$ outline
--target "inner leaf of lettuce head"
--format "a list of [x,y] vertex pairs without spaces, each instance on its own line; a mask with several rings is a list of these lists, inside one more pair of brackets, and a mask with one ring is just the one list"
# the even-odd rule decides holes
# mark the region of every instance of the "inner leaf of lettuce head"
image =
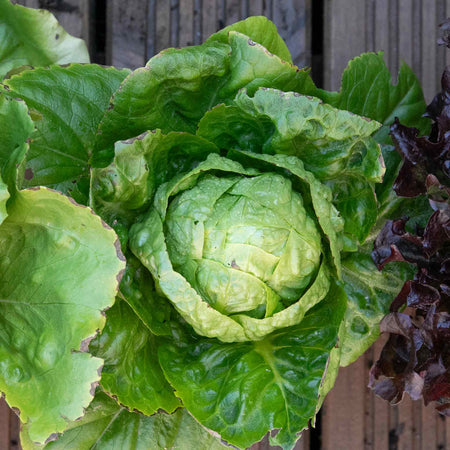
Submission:
[[209,174],[198,179],[195,186],[177,195],[170,203],[165,222],[167,247],[174,269],[185,277],[207,303],[223,314],[243,313],[256,318],[268,317],[299,298],[316,274],[320,263],[321,247],[321,235],[304,207],[301,195],[293,190],[289,180],[276,173],[266,173],[252,177],[237,175],[221,177]]

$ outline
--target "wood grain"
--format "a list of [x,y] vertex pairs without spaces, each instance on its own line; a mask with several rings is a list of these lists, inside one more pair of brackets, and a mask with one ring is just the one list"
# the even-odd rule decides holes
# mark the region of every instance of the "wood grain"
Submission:
[[279,33],[286,43],[291,52],[293,62],[300,67],[310,65],[311,61],[311,0],[279,0],[273,11],[273,15],[272,19],[277,27]]
[[10,443],[10,411],[4,399],[0,397],[0,449],[9,449]]
[[203,24],[202,35],[203,33],[202,39],[203,41],[216,31],[220,29],[218,18],[218,9],[216,0],[203,0],[202,17],[202,26]]
[[179,45],[184,46],[193,45],[194,39],[194,23],[193,19],[194,9],[194,0],[180,0],[180,6],[179,14],[180,18],[179,25],[180,25],[179,32]]
[[142,0],[129,0],[126,2],[119,0],[111,0],[108,4],[107,37],[108,46],[107,51],[107,63],[120,68],[127,67],[132,68],[136,68],[144,65],[148,58],[148,54],[152,53],[153,49],[147,49],[148,44],[147,37],[147,18],[149,17],[151,23],[154,17],[153,12],[154,3],[151,0],[143,2]]
[[447,52],[435,44],[439,34],[438,26],[450,13],[450,1],[444,0],[325,0],[324,40],[325,44],[324,59],[324,88],[339,90],[341,74],[348,60],[366,51],[384,51],[386,60],[395,81],[401,61],[408,63],[413,69],[421,81],[426,100],[430,101],[439,89],[439,82],[441,74],[449,57]]
[[335,450],[364,449],[365,401],[366,387],[367,381],[365,378],[365,361],[363,357],[347,367],[341,368],[335,385],[326,398],[322,410],[322,450]]

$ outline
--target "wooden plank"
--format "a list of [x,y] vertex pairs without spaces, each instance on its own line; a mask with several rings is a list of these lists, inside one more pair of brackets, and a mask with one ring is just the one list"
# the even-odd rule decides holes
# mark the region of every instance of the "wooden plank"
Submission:
[[389,59],[388,57],[391,43],[389,37],[389,8],[390,0],[377,0],[375,3],[375,19],[374,36],[374,48],[370,49],[366,48],[366,49],[371,51],[380,50],[385,52],[385,60],[388,61]]
[[399,17],[400,13],[399,8],[399,0],[389,0],[388,19],[389,23],[388,34],[388,39],[389,41],[387,57],[388,65],[390,69],[394,79],[397,79],[397,76],[399,68]]
[[240,1],[238,0],[227,0],[226,3],[226,15],[225,22],[226,20],[226,25],[229,25],[236,22],[241,19],[240,18]]
[[446,416],[445,421],[445,437],[446,447],[444,447],[445,449],[449,447],[450,447],[450,418]]
[[276,7],[273,12],[273,20],[281,36],[285,41],[292,54],[293,63],[300,67],[309,66],[311,62],[311,0],[279,0]]
[[[389,449],[390,414],[391,408],[388,402],[375,395],[373,391],[368,389],[369,400],[370,404],[370,409],[366,408],[366,414],[369,416],[366,418],[365,441],[365,449],[384,450]],[[387,339],[387,336],[381,336],[366,353],[367,369],[367,381],[368,379],[368,373],[374,362],[378,359],[382,349]]]
[[262,14],[271,20],[273,20],[274,2],[277,0],[264,0],[263,3],[263,9]]
[[[202,0],[194,0],[193,22],[194,40],[194,45],[198,45],[202,43],[202,34],[203,22],[202,9],[203,5],[202,4]],[[213,20],[213,16],[211,19]]]
[[[450,0],[445,0],[445,17],[450,17]],[[445,57],[445,61],[446,65],[450,65],[450,50],[449,52],[445,46],[444,47]],[[449,437],[449,442],[450,440],[450,435]],[[441,23],[443,22],[442,20]]]
[[250,4],[249,6],[250,0],[240,0],[240,20],[242,20],[248,17],[250,13]]
[[[415,50],[413,46],[413,41],[409,33],[401,32],[398,37],[398,53],[401,59],[405,61],[409,65],[412,67],[413,59],[413,53]],[[401,14],[399,14],[399,30],[408,30],[412,26],[413,14],[412,15],[413,7],[413,0],[399,0],[399,11],[401,11]]]
[[9,449],[10,437],[10,410],[4,398],[0,398],[0,449],[5,449],[5,450]]
[[[364,450],[373,450],[374,446],[375,435],[374,424],[374,420],[375,399],[373,393],[370,389],[365,389],[365,396],[364,427]],[[369,371],[374,362],[374,348],[369,348],[362,357],[365,359],[364,372],[364,380],[369,380]]]
[[365,24],[364,20],[361,19],[365,17],[365,2],[358,0],[325,0],[324,11],[324,85],[325,89],[334,90],[339,90],[341,75],[347,64],[350,59],[362,53],[366,50],[365,45]]
[[193,45],[194,37],[194,29],[193,27],[194,23],[193,19],[194,9],[194,0],[180,0],[180,14],[179,45],[182,47],[188,45]]
[[170,47],[180,47],[180,7],[183,1],[177,0],[170,0]]
[[392,430],[391,439],[391,443],[396,443],[398,450],[421,450],[414,447],[414,432],[415,432],[413,416],[413,403],[409,396],[405,395],[401,403],[395,406],[393,415],[397,418],[396,422],[392,423],[391,430]]
[[249,6],[249,16],[262,15],[263,13],[263,8],[264,0],[251,0]]
[[407,33],[412,41],[413,50],[412,55],[412,67],[416,75],[421,79],[422,65],[421,67],[422,49],[422,23],[421,16],[422,0],[412,0],[412,28],[414,31],[411,36],[409,33]]
[[434,404],[430,404],[426,407],[422,404],[421,413],[421,431],[420,435],[421,439],[421,450],[432,449],[437,449],[438,447],[437,441],[438,437],[438,428],[437,430],[438,414],[435,409]]
[[431,101],[436,91],[436,84],[437,74],[436,69],[437,65],[436,56],[437,45],[435,36],[437,35],[436,10],[436,2],[424,1],[422,3],[422,57],[421,61],[422,65],[422,71],[421,76],[425,98],[427,101]]
[[335,386],[328,395],[325,400],[322,410],[322,450],[337,450],[360,449],[364,449],[364,425],[365,403],[366,385],[367,381],[365,378],[365,360],[362,356],[354,363],[347,367],[340,369]]
[[445,418],[446,417],[441,414],[437,413],[436,420],[437,440],[436,445],[436,449],[439,450],[444,450],[446,447],[446,441]]
[[156,0],[156,29],[155,50],[155,54],[159,53],[163,49],[170,47],[170,3],[166,0]]
[[219,29],[223,28],[226,24],[226,13],[227,9],[226,4],[226,0],[216,0],[216,8],[217,8],[216,12],[216,16],[217,24]]
[[156,4],[157,6],[156,0],[148,0],[147,5],[146,35],[145,36],[145,62],[147,62],[150,58],[156,54]]
[[23,6],[29,7],[32,8],[40,8],[39,0],[12,0],[12,3],[19,4]]
[[389,438],[390,426],[389,428],[390,421],[391,407],[388,402],[380,398],[373,393],[374,401],[373,417],[372,419],[374,423],[373,428],[373,450],[385,450],[389,448]]
[[[433,95],[440,91],[441,87],[441,80],[442,74],[447,64],[446,57],[450,51],[444,46],[438,46],[436,50],[437,56],[436,60],[437,64],[436,71],[436,91]],[[436,22],[437,26],[436,33],[436,40],[441,36],[439,25],[443,23],[447,17],[447,11],[450,12],[450,11],[446,6],[446,0],[437,0],[436,7]]]
[[410,64],[422,83],[426,100],[430,101],[439,87],[439,80],[447,57],[450,63],[450,56],[446,56],[445,51],[436,45],[437,27],[443,18],[450,15],[450,1],[443,0],[325,0],[325,9],[324,36],[325,40],[324,71],[324,81],[326,89],[338,89],[341,73],[349,59],[365,51],[374,51],[383,50],[389,67],[395,80],[401,59]]
[[[147,20],[145,12],[143,13],[143,4],[142,0],[129,0],[126,2],[119,0],[110,0],[108,4],[107,35],[107,63],[121,68],[123,67],[136,68],[144,65],[147,59],[146,53],[152,54],[151,42],[147,43]],[[150,0],[148,16],[152,22],[154,18],[150,4]],[[150,50],[146,51],[148,46],[150,46]]]
[[206,40],[210,35],[214,33],[220,29],[220,27],[217,14],[218,14],[217,1],[215,0],[203,0],[203,4],[202,13],[203,16],[202,21],[203,26],[202,33],[202,41]]
[[21,449],[20,442],[20,420],[18,416],[11,410],[10,413],[10,446],[9,450],[19,450]]

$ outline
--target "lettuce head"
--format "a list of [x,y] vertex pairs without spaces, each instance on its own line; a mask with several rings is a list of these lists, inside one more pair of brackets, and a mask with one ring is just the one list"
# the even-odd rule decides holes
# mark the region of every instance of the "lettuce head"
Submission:
[[[375,192],[386,170],[382,154],[390,155],[384,128],[399,106],[407,121],[421,123],[415,111],[424,99],[413,75],[403,66],[398,86],[391,86],[381,55],[367,54],[352,62],[340,93],[317,89],[306,70],[292,66],[288,50],[270,20],[256,16],[221,30],[200,46],[165,50],[135,71],[80,64],[21,69],[4,80],[0,92],[1,167],[0,286],[0,388],[9,404],[21,411],[23,447],[77,448],[165,448],[181,442],[194,448],[219,448],[225,442],[244,449],[275,429],[271,442],[289,450],[316,414],[340,367],[356,359],[377,337],[379,319],[408,274],[401,266],[379,274],[370,262],[368,243],[382,208]],[[377,89],[386,95],[375,103],[370,98]],[[407,102],[415,105],[408,119]],[[359,103],[351,96],[357,86]]]

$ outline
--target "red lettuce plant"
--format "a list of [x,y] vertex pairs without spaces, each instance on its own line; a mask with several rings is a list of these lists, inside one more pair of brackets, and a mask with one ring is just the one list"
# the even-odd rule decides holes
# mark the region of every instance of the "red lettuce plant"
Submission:
[[[390,261],[406,261],[416,265],[417,271],[413,279],[407,281],[391,305],[390,312],[381,322],[381,331],[391,333],[381,353],[380,358],[371,369],[370,385],[378,395],[393,403],[399,402],[406,391],[414,400],[423,397],[425,404],[436,400],[438,410],[445,415],[450,415],[450,348],[448,344],[450,336],[450,68],[446,68],[442,77],[442,92],[437,94],[426,110],[425,115],[434,121],[429,137],[420,136],[417,129],[404,126],[397,119],[391,127],[390,133],[396,148],[403,158],[403,164],[393,186],[397,195],[405,197],[427,196],[433,211],[425,227],[416,227],[415,232],[406,230],[408,218],[388,221],[376,239],[372,258],[380,270]],[[446,35],[441,41],[450,47],[450,39]],[[445,22],[444,31],[450,28],[450,22]]]

